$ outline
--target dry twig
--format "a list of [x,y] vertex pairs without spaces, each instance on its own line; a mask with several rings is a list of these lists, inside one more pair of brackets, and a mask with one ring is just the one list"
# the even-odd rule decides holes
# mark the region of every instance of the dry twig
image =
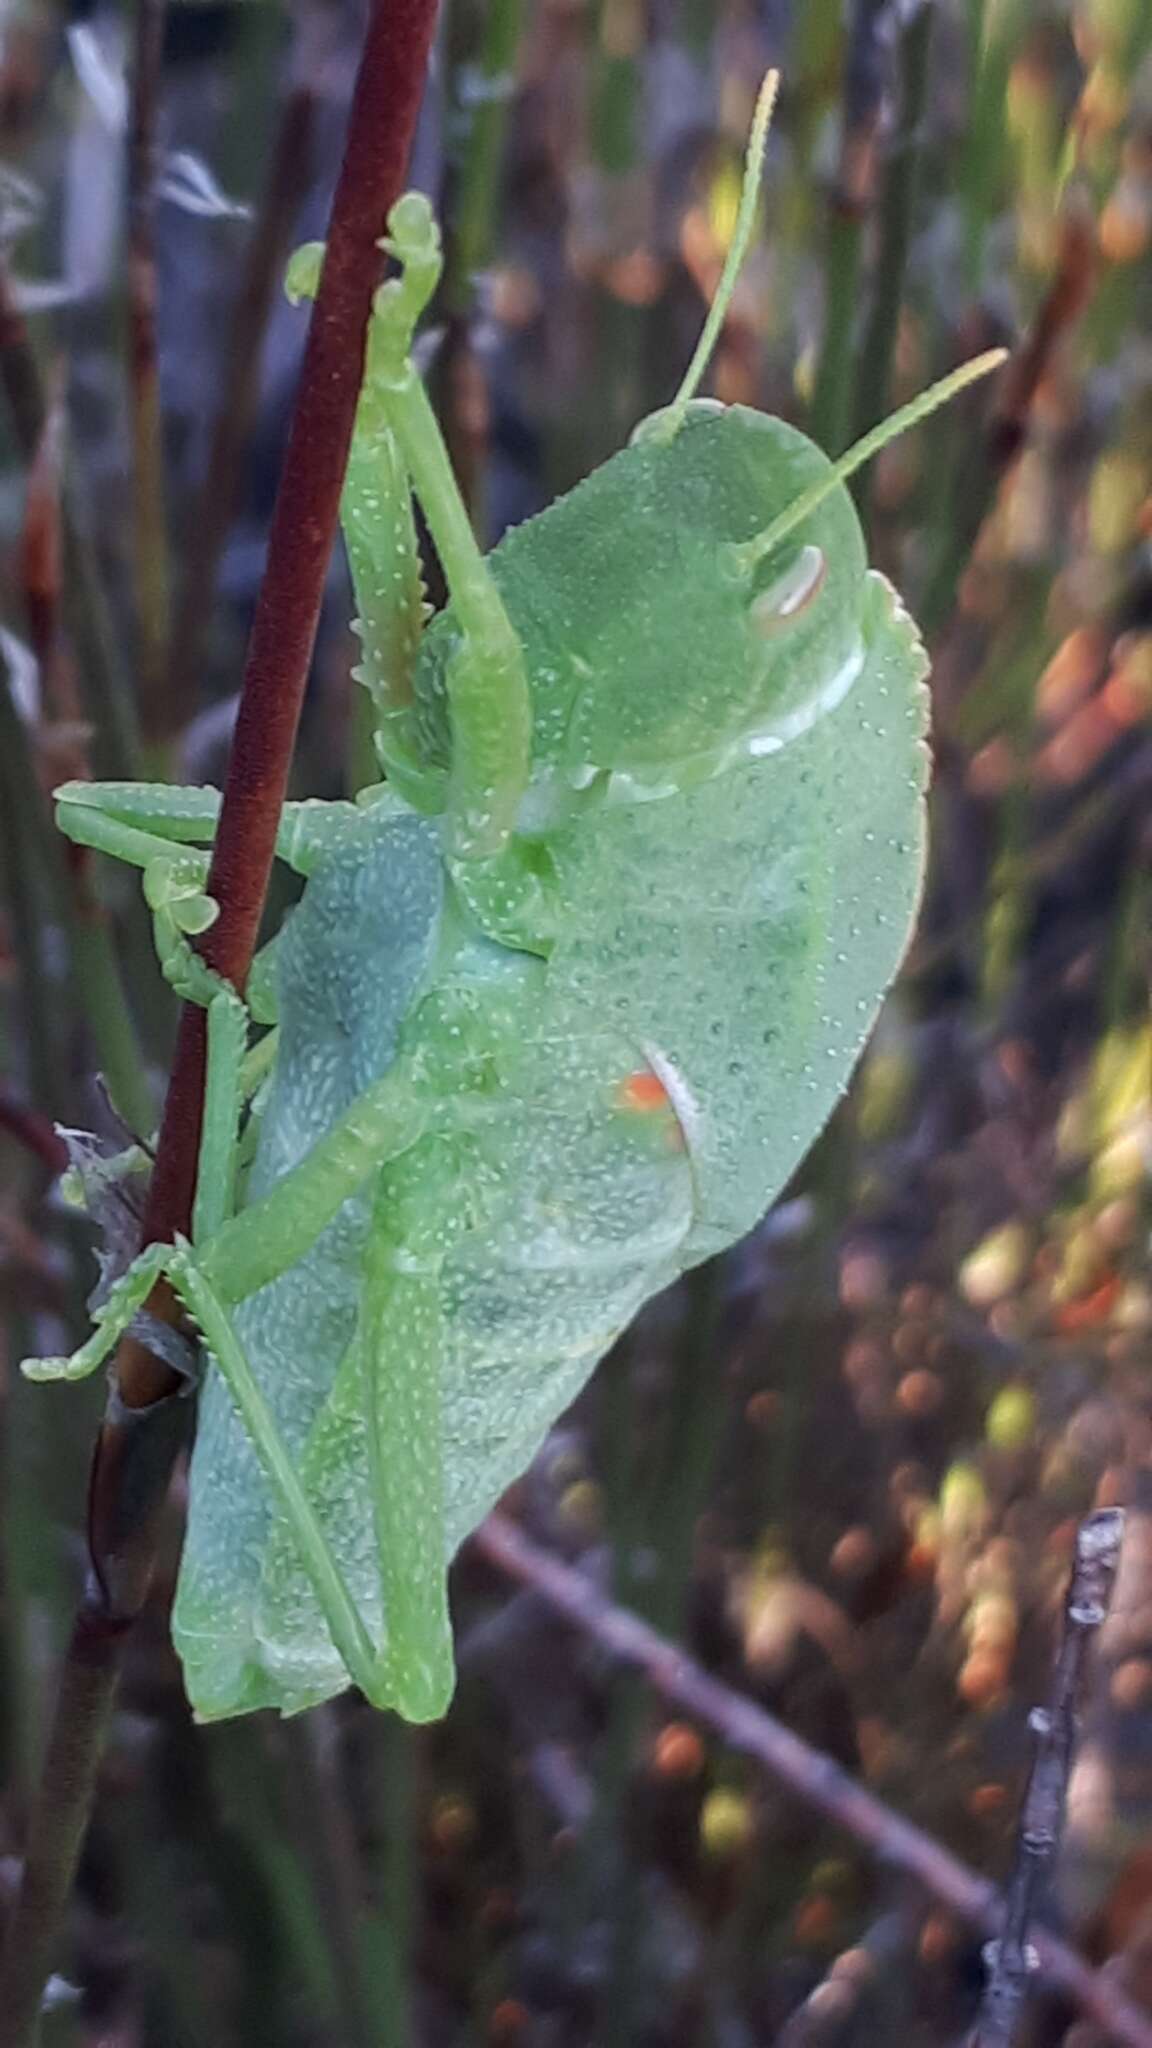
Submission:
[[1078,1530],[1075,1557],[1066,1603],[1064,1635],[1056,1667],[1051,1708],[1036,1708],[1029,1719],[1036,1747],[1020,1823],[1017,1858],[1009,1885],[1002,1932],[987,1945],[988,1980],[972,2048],[1011,2048],[1038,1958],[1034,1941],[1029,1940],[1030,1924],[1056,1856],[1061,1835],[1077,1722],[1077,1704],[1088,1648],[1107,1615],[1120,1557],[1124,1520],[1122,1509],[1103,1509],[1087,1517]]
[[[478,1531],[474,1543],[494,1565],[541,1596],[547,1603],[616,1656],[641,1669],[658,1692],[713,1729],[732,1747],[750,1756],[800,1798],[853,1835],[891,1865],[913,1877],[965,1923],[995,1935],[1004,1925],[1005,1905],[997,1889],[861,1785],[830,1758],[817,1751],[760,1707],[712,1676],[680,1648],[630,1612],[609,1602],[586,1576],[543,1552],[507,1517],[495,1513]],[[1043,1977],[1094,2018],[1110,2040],[1127,2048],[1152,2048],[1152,2020],[1054,1934],[1037,1927],[1031,1938]]]

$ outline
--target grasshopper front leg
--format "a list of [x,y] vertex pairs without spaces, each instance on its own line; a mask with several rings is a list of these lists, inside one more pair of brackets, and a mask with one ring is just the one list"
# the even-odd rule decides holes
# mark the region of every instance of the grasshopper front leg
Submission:
[[[437,422],[412,359],[414,329],[437,288],[442,266],[439,232],[430,203],[413,191],[393,205],[383,246],[402,266],[402,275],[381,285],[375,297],[354,446],[342,504],[343,522],[365,634],[365,681],[380,711],[380,749],[415,802],[424,808],[435,796],[435,782],[391,740],[406,728],[411,672],[425,611],[406,498],[395,464],[396,451],[425,514],[451,592],[463,639],[446,672],[453,733],[447,806],[455,855],[466,860],[499,853],[508,840],[528,781],[532,735],[531,703],[520,643],[473,532]],[[295,256],[287,278],[290,298],[314,293],[322,249],[311,244]]]
[[[225,1029],[219,1011],[231,992],[206,970],[187,939],[205,931],[216,918],[216,905],[206,892],[211,844],[219,815],[220,793],[211,787],[171,787],[141,783],[72,781],[55,791],[57,823],[69,839],[144,870],[145,895],[153,914],[154,938],[162,972],[178,994],[209,1009],[209,1031]],[[306,800],[284,806],[277,834],[277,857],[306,877],[320,856],[343,836],[356,808],[346,803]],[[249,978],[247,1006],[258,1023],[275,1024],[277,1007],[269,967],[273,942],[257,954]],[[253,1071],[244,1082],[247,1096],[270,1062],[276,1041],[272,1036],[255,1049]],[[377,804],[389,801],[381,791],[372,793]]]
[[[146,783],[69,781],[55,790],[56,820],[61,830],[72,840],[142,869],[179,851],[181,858],[203,861],[207,873],[207,855],[193,850],[211,847],[222,801],[219,791],[211,787],[172,786]],[[319,857],[340,839],[355,808],[346,802],[309,799],[286,804],[281,812],[276,845],[277,856],[300,875],[308,876]],[[383,801],[382,793],[374,791],[373,801]]]
[[384,247],[402,265],[402,276],[383,284],[376,294],[365,373],[366,391],[378,395],[439,553],[462,634],[461,645],[449,662],[446,677],[452,720],[452,754],[448,806],[454,853],[467,860],[501,852],[512,830],[530,772],[532,733],[531,703],[521,645],[472,529],[440,430],[411,356],[414,328],[437,286],[442,266],[438,226],[426,197],[409,192],[392,207]]
[[[353,625],[361,644],[362,660],[352,674],[367,692],[372,707],[374,748],[391,787],[404,795],[421,814],[435,815],[443,803],[444,770],[423,760],[414,722],[414,676],[421,638],[429,614],[411,498],[411,483],[378,385],[367,377],[361,390],[341,500],[341,523],[357,607]],[[325,245],[316,242],[295,251],[284,282],[291,303],[317,296]]]
[[[192,1235],[200,1242],[211,1239],[231,1215],[249,1014],[243,1002],[225,981],[208,969],[189,944],[185,932],[203,929],[215,914],[215,905],[198,889],[201,868],[168,858],[146,869],[146,887],[155,922],[158,953],[166,975],[182,996],[205,1005],[208,1012],[208,1051]],[[84,1378],[101,1366],[136,1316],[166,1267],[171,1246],[149,1244],[114,1282],[93,1315],[94,1329],[86,1343],[70,1356],[27,1360],[22,1370],[35,1380]]]

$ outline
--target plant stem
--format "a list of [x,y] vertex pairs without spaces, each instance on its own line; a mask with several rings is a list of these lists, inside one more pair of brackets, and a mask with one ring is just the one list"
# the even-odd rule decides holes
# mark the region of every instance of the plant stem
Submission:
[[[102,777],[138,779],[143,771],[135,709],[95,561],[89,521],[79,481],[66,454],[61,485],[62,596],[68,631],[72,640],[94,733],[92,753],[95,770]],[[48,410],[43,381],[24,316],[17,303],[6,266],[0,262],[0,381],[10,412],[16,443],[30,468],[40,448]]]
[[[483,24],[479,50],[456,62],[454,99],[466,124],[461,146],[458,182],[444,240],[445,265],[440,297],[445,316],[445,337],[432,371],[429,389],[443,431],[457,483],[479,537],[484,539],[481,485],[489,408],[464,402],[472,380],[488,388],[488,364],[474,346],[472,329],[478,283],[491,261],[509,112],[516,86],[516,63],[522,35],[524,0],[491,0]],[[353,763],[362,762],[370,773],[352,776],[356,787],[373,773],[374,753],[363,702],[358,702],[360,732],[354,732]],[[477,415],[485,422],[477,429]]]
[[28,1083],[35,1105],[56,1120],[67,1120],[72,1108],[72,1094],[61,1036],[59,986],[53,987],[47,963],[43,927],[55,848],[45,845],[27,734],[12,697],[6,663],[0,663],[0,871],[7,900],[13,950],[18,964],[21,997],[28,1023]]
[[253,222],[246,263],[229,330],[225,387],[213,430],[200,501],[188,537],[188,561],[171,641],[168,689],[171,723],[178,730],[195,712],[203,650],[207,644],[220,560],[235,508],[243,454],[252,423],[258,393],[261,345],[278,281],[287,257],[293,225],[308,182],[316,101],[310,85],[294,82],[282,112],[269,172],[257,218]]
[[[797,1797],[855,1837],[896,1870],[906,1873],[966,1924],[995,1934],[1004,1923],[1004,1900],[993,1885],[852,1778],[834,1759],[808,1744],[760,1706],[712,1676],[684,1650],[633,1613],[608,1601],[589,1578],[540,1549],[506,1515],[492,1514],[472,1539],[484,1556],[617,1658],[640,1669],[663,1697],[716,1733],[733,1749],[752,1758]],[[1038,1925],[1031,1936],[1045,1981],[1062,1991],[1124,2048],[1152,2048],[1152,2020],[1106,1976],[1094,1970],[1059,1937]]]
[[[33,868],[13,905],[14,932],[24,943],[21,954],[33,1024],[29,1036],[31,1067],[36,1075],[56,1040],[62,1065],[68,1036],[62,1036],[59,1003],[36,1023],[36,956],[42,943],[35,916],[37,893],[42,889],[46,899],[40,911],[65,932],[68,945],[67,984],[71,1007],[84,1016],[92,1035],[99,1066],[119,1113],[143,1136],[152,1133],[155,1106],[120,971],[109,920],[93,886],[92,863],[88,848],[68,847],[53,828],[49,801],[37,762],[33,733],[15,708],[7,672],[0,679],[1,779],[9,789],[8,809],[20,840],[8,860],[14,880],[30,862]],[[22,553],[22,596],[29,639],[39,668],[39,732],[78,714],[62,654],[60,530],[59,407],[44,418],[42,439],[29,470]],[[70,1112],[67,1077],[54,1094],[37,1087],[40,1102],[59,1116]]]
[[471,309],[477,277],[491,260],[496,206],[510,103],[515,89],[517,53],[520,47],[524,7],[523,0],[491,0],[485,16],[481,45],[475,63],[461,68],[461,81],[467,76],[467,126],[459,179],[459,193],[452,233],[446,242],[443,300],[450,319],[466,319]]
[[[673,1374],[664,1405],[668,1420],[648,1492],[635,1513],[627,1512],[636,1484],[631,1462],[618,1476],[615,1589],[653,1626],[674,1636],[679,1633],[686,1590],[690,1584],[698,1520],[708,1494],[728,1410],[723,1384],[707,1366],[714,1351],[725,1262],[716,1258],[685,1276],[683,1319],[675,1350]],[[623,1820],[628,1789],[651,1710],[651,1688],[640,1671],[619,1674],[602,1743],[593,1810],[584,1836],[582,1868],[572,1894],[585,1903],[583,1917],[594,1911],[598,1892],[612,1935],[599,2032],[607,2048],[622,2048],[633,2036],[646,1951],[645,1892],[627,1848]],[[649,1579],[635,1573],[640,1550],[658,1561]],[[623,1430],[623,1445],[634,1443],[634,1430]],[[613,1868],[612,1841],[621,1845]]]
[[[377,0],[370,14],[350,112],[344,160],[334,196],[327,257],[308,337],[249,649],[209,883],[221,910],[203,951],[211,966],[242,989],[252,960],[307,677],[362,372],[364,338],[378,269],[376,245],[387,211],[400,194],[423,89],[435,15],[435,0]],[[0,2048],[31,2048],[89,1811],[125,1636],[145,1597],[154,1554],[156,1515],[184,1433],[171,1370],[133,1339],[124,1341],[116,1358],[117,1396],[101,1430],[93,1466],[89,1537],[95,1567],[71,1640],[24,1870],[0,1966]],[[167,1239],[189,1226],[195,1183],[205,1060],[205,1013],[185,1005],[145,1221],[145,1242]],[[168,1293],[152,1297],[150,1311],[174,1322],[176,1306]],[[150,1424],[132,1426],[131,1411],[146,1409]]]
[[198,1746],[207,1759],[207,1782],[214,1811],[210,1824],[224,1852],[219,1880],[223,1904],[238,1920],[245,1967],[236,1991],[230,2036],[250,2048],[279,2048],[292,2034],[292,2015],[302,1998],[316,2040],[338,2040],[340,1991],[335,1981],[334,1960],[319,1918],[315,1880],[302,1858],[296,1838],[294,1784],[287,1768],[278,1726],[265,1727],[257,1716],[213,1724],[198,1736]]
[[[935,0],[921,0],[903,35],[900,52],[900,109],[881,204],[879,224],[879,248],[872,288],[871,309],[862,340],[852,438],[858,439],[885,416],[903,298],[903,287],[918,191],[919,134],[924,114]],[[854,492],[862,521],[866,524],[871,465],[859,475]]]
[[997,390],[995,410],[984,433],[966,437],[968,450],[941,511],[940,530],[923,591],[915,610],[929,645],[942,630],[955,603],[957,585],[996,497],[996,490],[1016,460],[1027,439],[1036,396],[1060,345],[1088,307],[1098,280],[1092,225],[1076,208],[1068,208],[1061,225],[1059,256],[1055,275]]
[[[254,952],[307,679],[362,373],[364,336],[379,268],[377,244],[386,214],[401,188],[424,75],[434,10],[430,0],[375,0],[350,115],[345,158],[333,205],[327,253],[310,327],[247,655],[240,704],[207,886],[221,913],[202,944],[208,966],[242,990]],[[144,1243],[162,1241],[188,1226],[195,1183],[205,1062],[205,1016],[200,1008],[184,1005],[145,1222]],[[130,1406],[143,1406],[173,1389],[172,1369],[129,1339],[117,1356],[120,1391]]]
[[307,1869],[315,1893],[317,1922],[323,1929],[332,1961],[341,2042],[349,2048],[374,2048],[382,2039],[367,1985],[361,1946],[362,1886],[355,1842],[341,1788],[339,1722],[330,1706],[286,1723],[280,1731],[294,1790],[293,1811],[299,1837],[301,1864]]
[[882,29],[887,10],[884,0],[857,0],[853,8],[844,68],[842,127],[838,169],[829,201],[824,274],[823,328],[810,421],[812,436],[832,457],[842,453],[850,438],[852,379],[863,230],[874,206],[882,99]]
[[42,1994],[52,1962],[56,1934],[77,1865],[109,1723],[126,1624],[107,1618],[86,1601],[79,1609],[64,1659],[57,1705],[29,1825],[30,1847],[5,1946],[2,1975],[3,2004],[0,2008],[0,2039],[16,2048],[35,2042]]
[[1052,1707],[1035,1709],[1028,1719],[1036,1745],[1019,1827],[1017,1858],[1008,1890],[1001,1933],[986,1945],[985,1955],[989,1976],[971,2048],[1012,2048],[1038,1958],[1029,1936],[1039,1896],[1054,1863],[1062,1831],[1067,1790],[1076,1736],[1078,1700],[1089,1646],[1107,1616],[1120,1556],[1124,1522],[1123,1510],[1112,1508],[1089,1514],[1077,1532],[1075,1558],[1066,1601],[1065,1628],[1051,1694]]
[[361,1728],[367,1751],[362,1764],[374,1793],[373,1830],[377,1847],[374,1876],[375,1898],[365,1931],[366,1959],[386,2040],[406,2043],[410,2036],[410,1956],[418,1910],[420,1875],[413,1850],[420,1754],[418,1731],[393,1714],[365,1717]]
[[[0,791],[3,795],[0,846],[10,894],[10,914],[30,1024],[28,1035],[31,1090],[35,1101],[55,1117],[67,1119],[75,1110],[75,1093],[67,1073],[65,1017],[61,1017],[60,982],[65,981],[70,1006],[83,1016],[91,1032],[99,1064],[116,1106],[135,1130],[150,1133],[155,1112],[113,945],[110,926],[94,893],[87,849],[68,850],[55,832],[38,772],[31,735],[14,702],[6,664],[0,660]],[[55,592],[47,583],[35,594],[25,591],[43,687],[47,691],[55,643]],[[66,973],[54,976],[49,970],[44,938],[45,919],[63,930],[68,941]],[[43,715],[51,719],[53,706],[46,700]]]
[[[96,562],[84,497],[65,445],[57,479],[59,536],[58,607],[72,650],[92,731],[91,758],[96,774],[111,779],[138,779],[144,771],[136,715]],[[35,474],[49,429],[49,404],[44,382],[24,316],[17,303],[5,265],[0,260],[0,384],[9,410],[14,438],[31,475]],[[170,999],[153,961],[146,910],[134,895],[126,921],[127,956],[149,1050],[158,1058],[168,1042]],[[80,922],[91,912],[102,919],[86,874],[81,873],[75,892]],[[32,620],[29,629],[42,662],[47,651]],[[136,1060],[136,1094],[144,1088]],[[151,1108],[142,1123],[151,1128]],[[115,972],[111,957],[105,966]]]
[[128,402],[132,447],[132,499],[139,696],[146,744],[161,745],[170,730],[165,691],[169,620],[169,578],[163,464],[163,439],[156,328],[157,285],[154,222],[157,117],[165,22],[165,0],[136,0],[128,145],[127,206]]
[[1002,180],[1006,145],[1004,111],[1012,54],[1019,27],[1010,9],[988,7],[987,0],[966,0],[969,79],[968,115],[957,183],[964,226],[964,263],[966,288],[973,300],[979,297],[983,283],[987,231]]

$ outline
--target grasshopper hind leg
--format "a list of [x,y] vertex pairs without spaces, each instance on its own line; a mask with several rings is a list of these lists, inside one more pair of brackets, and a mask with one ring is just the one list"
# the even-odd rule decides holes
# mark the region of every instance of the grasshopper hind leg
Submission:
[[377,1707],[394,1709],[415,1722],[437,1719],[447,1710],[454,1684],[443,1498],[440,1384],[444,1337],[440,1289],[445,1208],[431,1201],[422,1169],[435,1171],[438,1141],[426,1141],[379,1174],[361,1256],[361,1286],[356,1324],[327,1396],[297,1460],[299,1479],[373,1648],[371,1667],[351,1669],[308,1572],[296,1530],[280,1507],[268,1544],[262,1575],[260,1632],[269,1696],[304,1705],[333,1691],[333,1643],[352,1679]]
[[432,1257],[423,1269],[403,1270],[403,1250],[389,1231],[389,1191],[383,1184],[378,1209],[382,1228],[374,1230],[366,1251],[361,1327],[364,1352],[365,1419],[377,1550],[386,1633],[380,1656],[379,1679],[383,1698],[411,1720],[436,1719],[446,1711],[454,1687],[454,1664],[447,1592],[441,1406],[441,1380],[444,1341],[441,1261]]

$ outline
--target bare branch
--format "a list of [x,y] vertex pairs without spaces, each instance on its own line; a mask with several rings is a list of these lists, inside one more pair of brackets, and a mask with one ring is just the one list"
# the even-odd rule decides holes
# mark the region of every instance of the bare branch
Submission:
[[[640,1668],[658,1691],[717,1732],[732,1747],[750,1756],[795,1794],[856,1837],[893,1866],[914,1877],[959,1918],[980,1930],[999,1933],[1004,1921],[1004,1901],[997,1889],[850,1777],[838,1764],[805,1742],[759,1706],[711,1676],[689,1655],[630,1612],[609,1602],[583,1574],[541,1551],[509,1518],[492,1515],[472,1539],[486,1557],[618,1657]],[[1152,2020],[1054,1934],[1037,1928],[1031,1937],[1045,1980],[1062,1991],[1124,2048],[1152,2048]]]
[[971,2048],[1011,2048],[1039,1958],[1028,1931],[1059,1846],[1077,1726],[1077,1705],[1089,1644],[1107,1616],[1120,1556],[1125,1515],[1121,1509],[1105,1509],[1088,1516],[1079,1528],[1066,1605],[1064,1633],[1053,1683],[1051,1708],[1036,1708],[1029,1718],[1036,1748],[1020,1821],[1017,1857],[1008,1892],[1002,1933],[988,1944],[985,1952],[989,1976]]

